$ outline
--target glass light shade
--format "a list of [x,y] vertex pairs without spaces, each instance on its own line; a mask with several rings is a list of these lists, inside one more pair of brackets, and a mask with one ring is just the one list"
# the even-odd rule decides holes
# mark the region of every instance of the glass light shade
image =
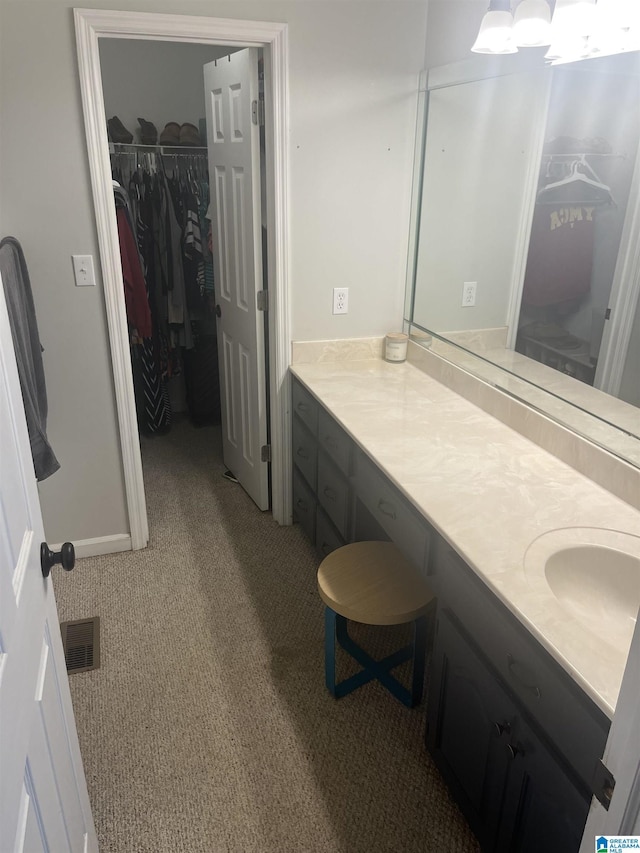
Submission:
[[595,24],[593,32],[589,40],[589,45],[592,53],[613,54],[637,49],[638,45],[640,29],[640,3],[636,0],[598,0],[595,15]]
[[595,24],[596,0],[557,0],[552,21],[552,43],[576,36],[588,37],[593,33]]
[[551,41],[551,28],[550,24],[551,16],[550,8],[547,0],[522,0],[515,11],[513,33],[515,44],[524,47],[533,47],[549,45]]
[[563,37],[554,39],[548,51],[545,56],[546,59],[562,62],[566,62],[573,61],[584,58],[590,55],[589,41],[585,36],[575,35],[564,35]]
[[471,49],[474,53],[493,54],[508,54],[518,52],[513,39],[513,17],[509,11],[496,11],[490,10],[484,15],[476,41]]
[[596,8],[596,15],[597,27],[606,26],[611,28],[628,29],[634,27],[640,26],[640,3],[636,0],[598,0]]

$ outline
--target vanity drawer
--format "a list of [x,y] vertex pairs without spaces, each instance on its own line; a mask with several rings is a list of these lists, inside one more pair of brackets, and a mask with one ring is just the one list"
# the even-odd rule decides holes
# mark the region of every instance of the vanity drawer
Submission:
[[316,515],[316,547],[322,559],[330,553],[345,544],[344,540],[337,531],[323,510],[321,506],[318,505]]
[[347,538],[349,503],[349,484],[342,474],[325,453],[321,450],[318,455],[318,481],[317,496],[320,504],[336,527],[341,536]]
[[300,523],[301,526],[311,541],[315,542],[316,501],[315,497],[298,470],[294,468],[293,475],[293,508],[294,520]]
[[392,485],[363,452],[356,452],[356,472],[355,476],[356,492],[360,500],[386,532],[390,538],[421,571],[425,571],[429,542],[429,530],[426,523]]
[[320,445],[347,477],[351,472],[351,460],[353,443],[351,439],[328,413],[324,409],[320,408],[318,419],[318,440]]
[[553,659],[473,572],[444,540],[438,542],[437,563],[442,584],[441,605],[449,607],[465,630],[469,633],[493,666],[510,692],[516,696],[526,711],[536,720],[584,783],[590,786],[597,759],[603,754],[609,727],[608,719]]
[[317,443],[309,431],[298,417],[294,414],[292,426],[293,458],[294,464],[304,476],[311,489],[315,491],[317,480]]
[[292,398],[293,412],[298,416],[311,432],[314,437],[317,434],[318,414],[319,405],[312,395],[295,379],[292,386]]

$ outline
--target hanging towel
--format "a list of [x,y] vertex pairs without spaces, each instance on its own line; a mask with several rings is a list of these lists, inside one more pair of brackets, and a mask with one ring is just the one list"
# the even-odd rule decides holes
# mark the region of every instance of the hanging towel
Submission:
[[58,470],[60,466],[50,445],[46,433],[46,424],[48,409],[42,354],[29,276],[22,248],[16,238],[8,237],[0,241],[0,269],[7,305],[26,417],[35,472],[38,481],[42,481]]

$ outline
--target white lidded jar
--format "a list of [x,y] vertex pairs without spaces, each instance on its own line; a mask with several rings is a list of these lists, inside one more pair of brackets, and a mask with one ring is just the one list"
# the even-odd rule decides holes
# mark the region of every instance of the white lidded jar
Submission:
[[407,356],[408,335],[403,333],[388,333],[385,337],[385,360],[388,362],[399,363],[405,361]]

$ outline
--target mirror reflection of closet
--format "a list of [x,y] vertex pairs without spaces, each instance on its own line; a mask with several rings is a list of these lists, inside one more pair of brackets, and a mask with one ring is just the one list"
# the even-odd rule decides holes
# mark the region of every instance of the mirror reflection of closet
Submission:
[[556,70],[550,101],[518,327],[516,349],[523,354],[582,381],[597,386],[597,366],[626,211],[640,132],[640,81],[636,75],[627,74],[617,58],[617,63],[585,63]]

